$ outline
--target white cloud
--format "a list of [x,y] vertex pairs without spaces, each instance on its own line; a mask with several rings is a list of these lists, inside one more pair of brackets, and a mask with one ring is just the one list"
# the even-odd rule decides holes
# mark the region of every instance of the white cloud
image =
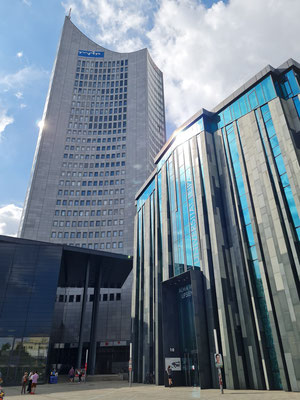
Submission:
[[27,107],[27,105],[23,103],[21,103],[20,106],[21,109],[23,109]]
[[[201,107],[209,109],[215,106],[251,77],[268,64],[276,67],[289,58],[300,58],[299,43],[291,38],[299,37],[300,27],[297,21],[300,10],[300,2],[292,0],[250,0],[231,0],[227,5],[220,1],[208,9],[195,0],[162,0],[160,8],[155,17],[154,27],[149,34],[151,45],[151,53],[155,61],[164,73],[167,114],[168,119],[178,125],[182,123]],[[289,30],[283,28],[289,25]]]
[[28,6],[31,7],[32,4],[31,1],[27,0],[22,0],[23,3]]
[[22,208],[17,206],[14,204],[10,204],[5,206],[0,207],[0,234],[3,235],[16,236],[18,231],[19,224],[22,212]]
[[14,122],[14,118],[8,115],[7,114],[7,110],[5,109],[0,109],[0,140],[2,134],[8,125],[13,123]]
[[24,57],[23,56],[23,52],[21,51],[17,53],[17,57],[20,58]]
[[18,99],[22,99],[23,97],[23,93],[19,91],[19,93],[18,91],[15,95]]
[[38,68],[34,66],[27,66],[14,73],[10,74],[5,74],[0,71],[0,86],[3,90],[12,89],[16,89],[22,88],[31,83],[39,80],[45,77],[49,73],[42,69]]
[[145,47],[147,28],[150,19],[157,4],[158,0],[132,0],[128,1],[122,0],[69,0],[62,2],[67,14],[72,7],[71,16],[82,29],[98,43],[104,46],[109,46],[117,51],[124,52],[137,50],[142,47]]
[[[72,6],[72,20],[88,35],[101,45],[119,51],[132,51],[147,46],[155,62],[164,74],[167,121],[179,125],[202,107],[211,109],[269,63],[276,67],[289,58],[300,59],[300,50],[297,38],[300,33],[300,25],[298,21],[300,13],[300,1],[292,0],[231,0],[227,2],[219,1],[207,9],[200,0],[133,0],[129,2],[122,0],[67,0],[64,5],[67,12]],[[96,25],[96,29],[90,28]]]

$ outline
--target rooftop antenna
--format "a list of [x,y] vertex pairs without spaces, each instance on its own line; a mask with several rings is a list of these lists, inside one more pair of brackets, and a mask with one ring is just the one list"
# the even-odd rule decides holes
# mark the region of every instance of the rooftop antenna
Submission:
[[71,19],[71,14],[72,8],[70,6],[69,15],[68,13],[68,18]]

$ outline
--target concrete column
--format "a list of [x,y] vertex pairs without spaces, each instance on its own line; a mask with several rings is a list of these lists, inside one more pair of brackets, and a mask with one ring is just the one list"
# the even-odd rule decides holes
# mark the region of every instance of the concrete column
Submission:
[[92,313],[91,326],[90,336],[89,357],[89,374],[94,376],[95,372],[96,361],[97,341],[97,328],[99,317],[99,300],[102,277],[102,271],[101,264],[97,266],[97,270],[95,283],[94,290],[94,296]]
[[82,304],[81,317],[79,335],[78,351],[77,358],[77,363],[76,368],[81,368],[82,351],[83,345],[83,332],[85,324],[86,318],[86,307],[88,292],[89,279],[90,269],[90,259],[89,257],[86,267],[85,279],[84,284],[83,300]]

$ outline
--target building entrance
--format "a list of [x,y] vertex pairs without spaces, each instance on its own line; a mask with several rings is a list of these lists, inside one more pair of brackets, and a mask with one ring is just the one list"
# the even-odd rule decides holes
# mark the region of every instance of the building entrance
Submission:
[[[211,377],[210,358],[207,337],[207,328],[202,287],[202,276],[200,271],[190,270],[163,283],[163,343],[165,362],[165,372],[169,364],[175,363],[173,368],[174,382],[175,386],[201,386],[202,388],[211,387]],[[165,373],[165,383],[167,386],[166,371]]]
[[184,375],[184,381],[186,386],[199,386],[199,376],[198,361],[198,357],[196,353],[184,353],[181,364]]

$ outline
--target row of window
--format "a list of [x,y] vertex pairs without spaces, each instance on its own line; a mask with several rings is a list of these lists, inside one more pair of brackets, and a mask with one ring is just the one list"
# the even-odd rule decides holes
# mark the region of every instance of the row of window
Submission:
[[[114,241],[113,246],[112,247],[111,242],[107,243],[85,243],[77,243],[67,242],[69,243],[64,243],[67,244],[70,246],[86,248],[91,249],[99,250],[99,249],[103,250],[106,249],[117,248]],[[123,243],[122,242],[119,248],[121,248],[123,247]]]
[[98,68],[98,66],[94,68],[92,68],[81,66],[77,66],[76,71],[76,73],[92,73],[90,74],[99,73],[109,73],[107,74],[113,73],[117,73],[123,75],[124,72],[128,72],[128,68],[127,65],[124,69],[124,67],[111,68],[105,69],[107,68]]
[[73,94],[71,106],[74,107],[77,105],[77,107],[81,107],[94,108],[99,108],[99,106],[104,107],[113,106],[117,107],[118,106],[127,106],[127,93],[110,94],[110,93],[105,94],[106,89],[97,89],[95,94],[83,94],[79,93]]
[[88,71],[84,71],[76,72],[75,77],[75,79],[80,80],[86,81],[91,80],[110,80],[115,81],[113,80],[122,81],[124,78],[124,82],[127,82],[128,74],[127,72],[123,73],[107,73],[99,70],[99,71],[95,69],[92,73],[91,69],[88,74]]
[[[72,303],[75,302],[81,302],[83,296],[79,294],[80,295],[58,295],[56,298],[56,302],[61,302],[59,303],[66,302]],[[113,293],[107,294],[108,293],[100,295],[99,296],[99,301],[120,301],[121,299],[121,293]],[[88,298],[89,303],[90,302],[94,301],[94,294],[90,294]]]
[[[121,128],[121,123],[109,123],[104,123],[105,127],[104,129],[108,129],[108,131],[105,130],[101,131],[95,131],[87,130],[89,131],[75,130],[68,130],[67,134],[69,135],[74,134],[72,135],[87,136],[85,135],[92,136],[97,136],[104,135],[102,136],[110,135],[114,134],[112,135],[126,134],[126,128],[121,129],[116,129],[111,130],[112,125],[115,128],[120,124],[120,128]],[[87,143],[105,142],[107,139],[107,142],[111,141],[115,141],[113,137],[113,139],[105,137],[106,138],[86,138],[88,139],[82,138],[82,142],[85,143],[84,141],[85,139]],[[120,137],[117,137],[116,141],[120,141]],[[126,137],[123,137],[122,140],[126,140]],[[81,138],[78,138],[74,140],[77,140]]]
[[96,93],[102,96],[103,95],[107,96],[110,95],[110,98],[113,98],[113,95],[116,100],[119,96],[119,98],[123,98],[120,96],[124,95],[124,99],[127,98],[127,93],[123,92],[123,88],[122,87],[118,88],[104,89],[88,88],[90,89],[82,88],[75,88],[77,87],[73,88],[73,94],[76,95],[85,95],[89,96],[90,94],[93,98],[96,94]]
[[77,64],[77,66],[85,67],[89,67],[89,66],[97,68],[100,67],[100,68],[105,67],[109,67],[122,66],[120,67],[127,66],[128,64],[128,59],[123,60],[109,61],[91,61],[78,59]]
[[[127,80],[117,81],[105,81],[107,82],[101,81],[103,82],[99,81],[96,80],[92,82],[92,81],[75,80],[74,84],[74,88],[79,87],[79,89],[84,88],[111,88],[109,93],[113,94],[115,90],[119,89],[119,85],[120,86],[120,93],[124,85],[124,91],[126,94],[127,90]],[[118,93],[119,93],[119,92],[115,92]]]
[[[119,145],[97,146],[79,146],[69,145],[65,145],[65,150],[87,151],[108,151],[115,150],[126,149],[126,145],[124,143],[123,145]],[[117,138],[114,138],[112,139],[116,139]],[[119,138],[118,139],[122,139],[120,138]]]
[[[100,231],[92,232],[58,232],[54,231],[52,232],[51,233],[51,238],[62,238],[67,239],[71,238],[76,239],[74,238],[81,239],[81,238],[85,239],[89,238],[90,239],[96,238],[100,238]],[[112,244],[112,248],[123,248],[123,242],[113,242]],[[102,237],[110,237],[112,236],[103,235]],[[110,248],[110,245],[109,247],[106,248]],[[118,224],[113,224],[116,225]]]
[[[108,124],[106,123],[102,124],[102,122],[98,123],[91,123],[73,122],[75,123],[70,122],[68,125],[68,128],[72,128],[81,130],[82,129],[93,129],[100,130],[96,133],[93,133],[94,135],[102,135],[101,129],[109,129],[113,126],[115,128],[126,128],[127,124],[125,118],[126,120],[126,116],[123,121],[124,122],[120,122],[121,118],[119,118],[119,122],[118,123],[116,122],[118,119],[116,115],[114,115],[114,120],[112,115],[103,115],[105,116],[100,115],[99,117],[99,121],[110,122],[115,121],[114,124]],[[91,135],[92,133],[88,133]],[[112,132],[115,133],[116,135],[116,132]]]
[[[117,185],[121,184],[121,185],[125,184],[125,179],[116,179],[114,182],[113,180],[107,181],[109,180],[101,181],[96,180],[92,181],[78,181],[78,182],[66,180],[67,181],[60,180],[59,183],[60,186],[106,186],[110,184],[111,185]],[[115,174],[115,171],[105,171],[105,176],[114,176]],[[64,191],[60,190],[59,191],[58,195],[62,195]],[[64,192],[65,195],[69,194]],[[116,172],[120,172],[121,171],[117,171]],[[116,174],[116,175],[120,175],[118,174]]]
[[99,155],[101,154],[80,154],[68,153],[64,153],[63,158],[68,159],[107,159],[124,158],[126,157],[126,153],[125,152],[123,153],[103,154]]
[[[126,141],[126,136],[121,137],[105,138],[107,137],[103,138],[77,138],[68,136],[67,138],[66,136],[66,142],[79,143],[107,143],[125,141]],[[95,146],[88,146],[85,148],[88,152],[90,150],[94,151],[95,150]],[[105,131],[104,130],[103,135],[109,134],[112,134]],[[116,133],[117,132],[113,133],[116,134]]]
[[[80,190],[71,190],[68,192],[68,196],[74,196],[78,197],[83,196],[81,197],[88,196],[99,196],[111,194],[110,191],[106,190]],[[58,199],[57,198],[56,205],[65,205],[69,204],[71,207],[73,204],[72,202],[68,204],[66,199],[62,200]],[[120,189],[120,193],[120,194],[124,194],[124,189]],[[110,186],[115,185],[112,183],[108,184],[103,186]],[[91,205],[94,203],[89,203],[91,204],[87,204],[87,205]],[[116,194],[119,194],[119,192],[116,192]]]
[[112,168],[116,167],[125,166],[125,161],[121,161],[123,162],[116,162],[96,163],[70,163],[64,162],[62,163],[62,167],[67,167],[72,169],[75,168],[81,168],[79,169],[86,168]]
[[[101,226],[101,222],[103,222],[99,220],[95,221],[66,221],[62,220],[58,221],[59,220],[54,220],[53,222],[53,226],[58,227],[80,227],[86,227],[91,226],[89,227]],[[120,231],[106,231],[108,232],[102,231],[100,233],[100,237],[115,237],[119,236],[122,237],[123,235],[123,230],[118,230]]]
[[[76,176],[80,177],[84,177],[113,176],[125,175],[125,170],[114,170],[106,171],[108,170],[104,171],[91,171],[88,173],[87,171],[83,172],[71,171],[61,171],[61,176],[76,177]],[[93,186],[92,181],[80,181],[60,180],[59,183],[60,186],[89,186]]]
[[[125,120],[126,118],[127,107],[120,108],[93,108],[87,109],[71,108],[70,117],[70,121],[73,121],[73,116],[75,120],[75,121],[86,122],[98,122],[98,115],[108,114],[110,115],[115,114],[114,117],[114,121],[121,120]],[[103,121],[102,120],[99,116],[99,121]],[[122,115],[123,113],[123,117],[122,119]],[[118,116],[116,115],[119,114]],[[79,118],[77,117],[80,116]]]
[[[115,205],[124,204],[125,201],[124,198],[119,198],[121,199],[114,199],[94,200],[69,200],[68,205],[71,206],[96,206],[96,205],[100,206],[105,205],[103,206],[110,205]],[[96,215],[100,215],[101,210],[97,210],[96,213]]]

